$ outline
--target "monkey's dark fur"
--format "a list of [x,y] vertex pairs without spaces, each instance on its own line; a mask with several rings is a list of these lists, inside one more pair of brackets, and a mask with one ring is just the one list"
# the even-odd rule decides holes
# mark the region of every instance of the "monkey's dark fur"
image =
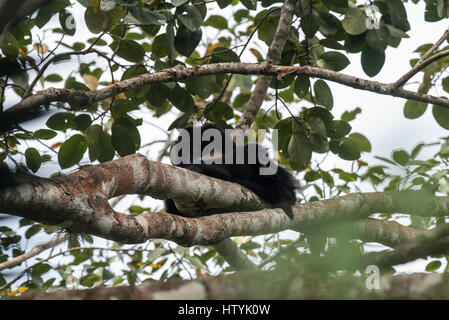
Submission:
[[[298,180],[289,173],[285,168],[278,166],[276,173],[272,175],[261,175],[259,171],[261,167],[270,167],[271,160],[260,162],[257,156],[255,164],[249,164],[249,143],[241,147],[232,142],[234,160],[232,164],[225,163],[225,139],[233,139],[227,136],[223,130],[214,124],[209,123],[200,128],[202,137],[203,132],[209,129],[217,129],[221,133],[222,139],[222,154],[218,155],[214,155],[214,158],[221,158],[221,164],[216,163],[208,164],[204,163],[202,159],[200,164],[193,164],[193,138],[193,126],[185,128],[190,138],[190,161],[187,163],[180,162],[177,166],[187,169],[212,177],[232,182],[237,183],[251,190],[262,199],[276,208],[282,208],[289,217],[293,218],[292,206],[296,203],[296,195],[295,191],[299,186]],[[185,215],[177,209],[173,200],[167,199],[165,202],[166,212],[183,216]],[[239,148],[243,148],[244,160],[243,164],[237,164],[236,159],[236,152]],[[257,152],[261,152],[267,157],[266,151],[263,146],[257,144],[256,147]],[[211,142],[208,141],[201,141],[201,154],[206,146]],[[181,136],[175,145],[181,143]]]

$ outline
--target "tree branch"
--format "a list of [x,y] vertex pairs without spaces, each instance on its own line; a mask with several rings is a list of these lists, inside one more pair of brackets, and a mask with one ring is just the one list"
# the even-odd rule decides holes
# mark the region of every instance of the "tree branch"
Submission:
[[[6,117],[16,112],[23,112],[34,108],[44,104],[57,101],[62,102],[69,102],[81,105],[89,105],[95,102],[103,100],[129,90],[138,88],[153,83],[181,81],[194,76],[200,76],[230,73],[235,74],[256,74],[282,77],[288,74],[298,75],[302,74],[331,81],[350,87],[371,92],[425,102],[449,108],[449,99],[441,98],[426,94],[422,94],[400,88],[396,89],[393,84],[387,84],[363,79],[337,72],[320,68],[307,66],[298,67],[296,66],[278,66],[261,64],[239,63],[221,63],[197,66],[190,68],[176,67],[153,73],[144,74],[118,82],[104,88],[92,91],[78,91],[73,89],[61,88],[49,88],[28,97],[5,111],[2,116]],[[431,60],[438,55],[430,57]]]
[[0,263],[0,271],[1,271],[8,268],[12,268],[29,259],[33,257],[50,248],[52,248],[65,241],[68,239],[68,235],[60,235],[55,239],[35,247],[31,250],[21,255],[15,257],[9,260],[2,263]]
[[[261,271],[257,272],[242,272],[214,277],[210,276],[193,280],[184,280],[174,279],[162,283],[156,282],[134,287],[123,286],[109,287],[100,287],[82,290],[60,290],[53,292],[34,290],[29,291],[18,297],[5,297],[9,299],[31,299],[35,300],[48,299],[69,299],[92,300],[96,299],[143,300],[181,300],[194,299],[198,300],[215,299],[225,300],[250,299],[355,299],[448,299],[448,287],[447,274],[440,274],[436,273],[428,274],[419,273],[410,275],[380,275],[380,287],[376,289],[368,289],[366,283],[366,276],[356,277],[348,274],[334,277],[324,277],[319,274],[303,274],[296,272]],[[173,308],[172,313],[173,317],[177,316],[178,308]]]
[[430,55],[448,38],[449,34],[449,30],[446,30],[442,36],[420,59],[413,67],[412,69],[405,74],[399,79],[394,83],[394,88],[399,88],[401,87],[418,72],[431,63],[436,61],[448,55],[449,55],[449,50],[444,51],[429,58]]
[[[92,234],[104,238],[126,243],[141,243],[153,238],[160,238],[170,240],[185,246],[200,244],[212,245],[227,237],[247,235],[258,235],[277,232],[288,229],[293,229],[303,232],[324,224],[362,219],[374,213],[404,213],[427,216],[448,216],[449,197],[438,197],[417,191],[357,193],[304,204],[297,204],[293,209],[294,219],[290,220],[281,209],[265,209],[268,205],[260,200],[254,193],[237,184],[201,175],[195,172],[151,161],[139,154],[135,154],[102,164],[85,168],[71,174],[53,179],[47,179],[28,176],[20,176],[15,179],[16,186],[3,190],[0,194],[0,211],[28,218],[45,224],[58,225],[75,232]],[[196,218],[187,218],[159,212],[131,215],[124,214],[114,211],[108,203],[108,199],[125,194],[143,194],[159,199],[170,198],[186,206],[192,216],[201,215],[203,209],[209,211],[218,208],[231,212]]]
[[[276,32],[267,54],[267,64],[277,64],[280,60],[282,51],[285,45],[290,30],[295,9],[295,4],[297,0],[285,0],[281,9],[279,21]],[[272,78],[271,76],[260,76],[257,82],[254,90],[245,108],[243,113],[236,126],[236,128],[244,130],[248,129],[250,127],[262,105]]]

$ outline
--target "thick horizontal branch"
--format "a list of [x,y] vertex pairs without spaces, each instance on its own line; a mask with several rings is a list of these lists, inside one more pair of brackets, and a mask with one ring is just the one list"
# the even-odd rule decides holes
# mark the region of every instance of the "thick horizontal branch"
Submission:
[[[82,169],[69,175],[51,179],[21,176],[16,179],[17,185],[0,192],[0,211],[28,218],[38,222],[53,225],[59,225],[76,232],[92,234],[104,238],[126,243],[140,243],[153,238],[160,238],[174,241],[182,245],[213,244],[231,236],[267,234],[288,229],[307,231],[323,224],[356,220],[365,218],[374,213],[405,213],[430,216],[444,216],[449,214],[449,197],[437,197],[419,192],[399,192],[357,193],[309,203],[296,205],[293,209],[295,218],[291,221],[281,209],[270,209],[260,210],[267,206],[253,193],[240,185],[204,176],[191,171],[151,161],[138,153],[102,164]],[[192,205],[192,215],[202,209],[225,208],[233,212],[195,218],[187,218],[160,212],[131,215],[124,214],[114,211],[108,203],[108,199],[125,194],[141,194],[160,199],[170,198],[187,203],[198,203],[202,206]]]
[[282,77],[289,74],[293,74],[298,75],[302,74],[311,77],[324,79],[357,89],[373,92],[380,94],[393,96],[425,102],[449,108],[449,100],[442,98],[426,94],[421,94],[400,88],[395,88],[395,84],[387,84],[363,79],[337,72],[320,68],[307,66],[279,66],[264,64],[238,63],[219,63],[215,64],[201,65],[190,68],[186,68],[179,65],[173,68],[167,69],[154,73],[143,74],[136,77],[124,80],[98,90],[90,91],[78,91],[73,89],[61,88],[49,88],[28,97],[5,111],[5,115],[16,112],[35,108],[41,105],[56,101],[63,102],[70,102],[79,105],[88,105],[111,97],[123,92],[138,88],[154,83],[181,81],[196,76],[202,76],[231,73],[229,74],[264,75]]
[[[118,286],[109,288],[101,287],[84,290],[59,290],[51,293],[37,290],[32,290],[19,297],[9,297],[9,299],[31,299],[35,300],[48,299],[66,300],[70,299],[93,300],[97,299],[144,300],[184,300],[193,299],[197,300],[230,299],[335,299],[448,299],[449,285],[446,274],[439,274],[385,275],[379,275],[379,287],[370,287],[366,285],[372,283],[366,276],[358,277],[347,275],[335,277],[324,277],[320,275],[282,272],[277,271],[263,272],[241,272],[229,275],[222,275],[215,277],[205,277],[195,280],[171,280],[164,282],[153,282],[140,286]],[[177,317],[178,307],[167,313],[168,316]],[[186,302],[182,302],[183,307]]]

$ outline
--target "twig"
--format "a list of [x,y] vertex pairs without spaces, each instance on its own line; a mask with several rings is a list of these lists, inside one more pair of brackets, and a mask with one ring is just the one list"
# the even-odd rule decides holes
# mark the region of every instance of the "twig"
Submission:
[[24,261],[29,259],[33,257],[50,248],[52,248],[68,239],[69,236],[66,233],[65,235],[61,235],[57,238],[35,247],[31,250],[21,255],[15,257],[9,260],[2,263],[0,263],[0,271],[3,270],[7,268],[11,268],[17,265],[18,265]]
[[446,30],[441,38],[426,52],[414,66],[414,67],[394,83],[394,88],[398,88],[402,87],[405,83],[417,73],[425,67],[431,63],[445,56],[449,55],[449,50],[444,51],[437,54],[429,58],[430,55],[448,38],[449,34],[449,30]]

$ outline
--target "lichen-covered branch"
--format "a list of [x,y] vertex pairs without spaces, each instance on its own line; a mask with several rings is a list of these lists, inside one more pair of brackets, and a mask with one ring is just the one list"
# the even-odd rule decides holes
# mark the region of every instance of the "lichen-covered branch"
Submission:
[[359,78],[333,71],[309,66],[279,66],[263,64],[239,63],[234,62],[230,63],[221,63],[196,66],[189,68],[179,67],[179,66],[154,73],[143,74],[136,77],[124,80],[113,84],[101,89],[90,91],[83,91],[65,88],[49,88],[32,95],[16,104],[7,110],[2,115],[3,118],[13,118],[16,113],[34,109],[36,107],[48,103],[57,101],[74,103],[78,105],[88,105],[111,97],[123,92],[142,87],[149,84],[153,83],[181,81],[194,76],[201,76],[231,73],[232,74],[248,74],[274,76],[282,77],[289,74],[293,74],[298,75],[303,74],[308,76],[327,80],[357,89],[368,91],[380,94],[393,96],[430,103],[444,107],[449,108],[449,100],[447,99],[426,94],[422,94],[400,88],[395,88],[395,84],[388,84]]
[[[227,237],[245,235],[260,235],[290,229],[306,231],[325,224],[363,219],[374,213],[404,213],[428,216],[441,216],[448,215],[449,197],[437,197],[416,191],[400,192],[357,193],[304,204],[297,204],[294,208],[294,219],[290,220],[281,209],[263,209],[269,206],[260,200],[255,194],[240,185],[204,176],[191,171],[151,161],[138,153],[102,164],[84,168],[71,174],[53,179],[39,178],[27,175],[14,178],[16,185],[0,192],[0,211],[28,218],[41,223],[53,225],[60,225],[75,232],[91,234],[124,243],[141,243],[153,238],[160,238],[174,241],[185,246],[199,244],[208,245],[217,243]],[[113,210],[108,202],[108,199],[125,194],[143,194],[159,199],[171,198],[186,204],[191,202],[192,216],[204,209],[209,211],[215,208],[224,208],[231,213],[225,213],[195,218],[187,218],[160,212],[131,215],[120,213]],[[379,230],[377,238],[385,237]]]
[[50,248],[53,248],[59,244],[67,240],[69,236],[67,235],[60,235],[55,239],[39,245],[35,247],[31,250],[25,253],[15,257],[2,263],[0,263],[0,271],[8,268],[12,268],[17,265],[31,258],[36,256],[42,252]]

